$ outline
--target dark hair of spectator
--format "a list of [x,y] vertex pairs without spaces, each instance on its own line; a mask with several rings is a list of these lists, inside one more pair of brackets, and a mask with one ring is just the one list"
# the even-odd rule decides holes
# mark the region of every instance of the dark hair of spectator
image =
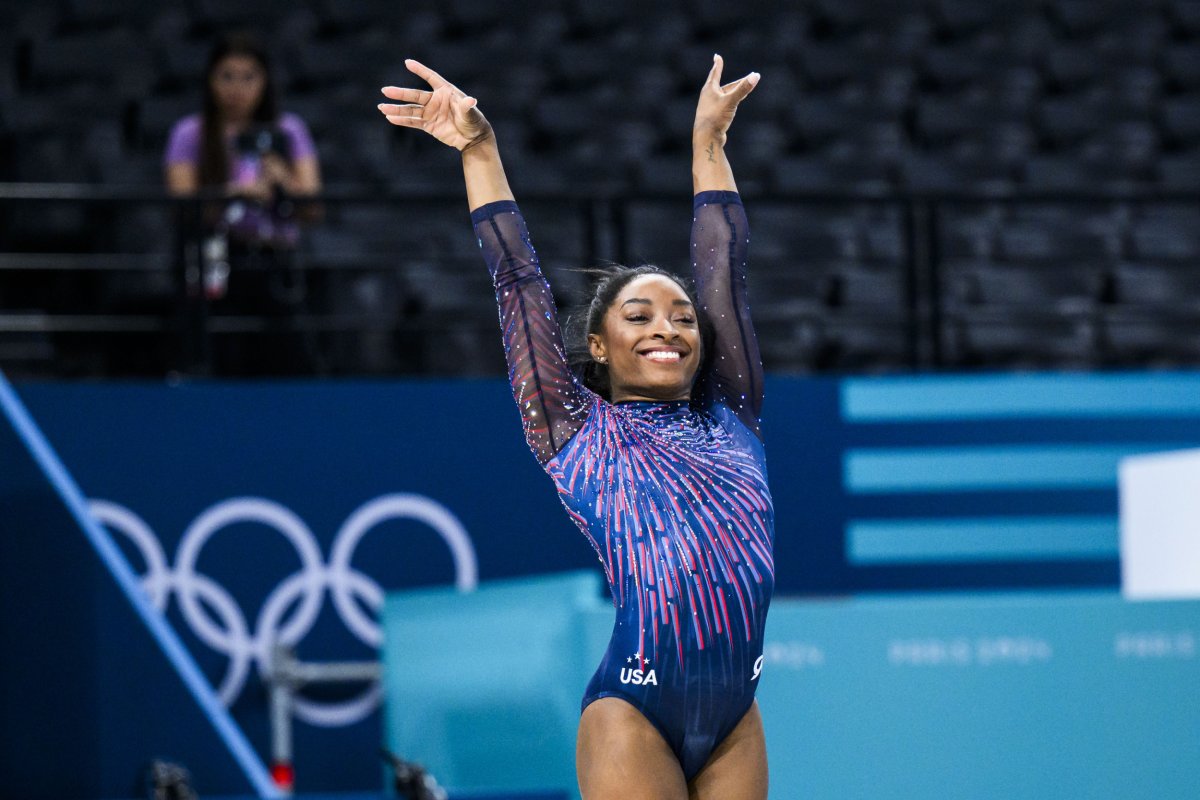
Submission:
[[[705,376],[714,339],[714,335],[710,322],[701,310],[692,287],[678,276],[654,265],[645,264],[633,267],[616,265],[586,270],[594,279],[592,296],[585,306],[570,314],[564,327],[564,336],[568,363],[585,386],[611,402],[611,381],[608,365],[599,363],[592,357],[587,335],[601,333],[607,312],[625,286],[635,279],[647,275],[663,275],[678,284],[695,308],[701,343],[701,362],[697,374],[697,380]],[[698,397],[697,386],[693,386],[692,398]]]
[[223,121],[220,115],[212,85],[212,78],[219,63],[228,56],[247,56],[258,62],[264,74],[264,86],[260,101],[253,114],[253,120],[271,125],[277,121],[279,113],[269,54],[256,37],[247,33],[231,33],[220,38],[210,52],[204,76],[203,135],[199,173],[201,185],[210,186],[224,185],[228,179],[229,159]]

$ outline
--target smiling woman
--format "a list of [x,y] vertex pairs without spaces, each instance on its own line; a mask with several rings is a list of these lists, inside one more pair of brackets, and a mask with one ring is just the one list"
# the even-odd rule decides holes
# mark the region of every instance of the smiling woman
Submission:
[[766,749],[761,719],[754,697],[762,665],[763,633],[773,586],[773,512],[759,427],[763,375],[746,299],[745,272],[749,228],[723,147],[737,107],[759,81],[756,73],[722,86],[720,56],[716,57],[700,94],[693,134],[694,212],[692,234],[693,295],[679,279],[655,267],[614,268],[599,281],[588,309],[584,334],[573,339],[569,358],[549,287],[504,173],[493,131],[473,99],[418,61],[405,64],[433,90],[386,87],[380,109],[392,124],[420,129],[461,151],[472,220],[494,283],[512,386],[529,444],[552,479],[569,514],[597,551],[612,590],[617,617],[608,650],[584,694],[577,744],[577,772],[583,798],[763,800],[767,793]]
[[[588,306],[569,318],[564,331],[569,363],[586,387],[612,402],[636,399],[688,399],[696,377],[701,372],[712,343],[712,331],[689,283],[655,266],[643,265],[637,267],[609,266],[598,273],[592,299]],[[621,337],[631,337],[625,349],[658,364],[671,364],[677,368],[647,383],[637,380],[638,373],[643,365],[635,358],[623,358],[619,352],[610,352],[610,348],[618,348]]]

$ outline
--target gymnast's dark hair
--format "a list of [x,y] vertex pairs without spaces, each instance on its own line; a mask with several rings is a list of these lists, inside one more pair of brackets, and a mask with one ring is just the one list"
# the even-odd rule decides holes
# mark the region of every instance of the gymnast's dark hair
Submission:
[[636,266],[613,265],[583,270],[593,281],[590,300],[570,313],[564,326],[564,341],[569,365],[586,387],[611,401],[611,383],[608,365],[596,362],[589,349],[588,335],[601,333],[606,313],[625,286],[635,279],[647,275],[662,275],[675,282],[684,292],[695,308],[701,340],[701,361],[692,390],[693,402],[703,394],[701,383],[708,371],[709,359],[713,349],[714,333],[710,322],[700,309],[695,292],[689,281],[655,265],[644,264]]
[[200,183],[205,186],[223,186],[228,180],[229,165],[223,126],[211,80],[219,63],[228,56],[245,56],[257,61],[264,74],[264,87],[259,103],[253,114],[254,121],[267,125],[273,125],[279,117],[278,101],[271,68],[271,61],[268,51],[254,35],[246,32],[233,32],[220,37],[211,49],[204,75],[204,93],[201,156],[199,164]]

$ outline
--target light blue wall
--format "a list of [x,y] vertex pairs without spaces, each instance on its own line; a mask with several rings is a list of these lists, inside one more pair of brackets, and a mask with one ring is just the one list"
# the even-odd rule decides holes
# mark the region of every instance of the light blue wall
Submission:
[[[1114,593],[1067,592],[811,601],[777,600],[771,608],[759,700],[768,741],[772,797],[812,800],[951,798],[980,800],[1191,797],[1200,785],[1200,602],[1127,603]],[[574,789],[573,757],[579,698],[612,627],[612,612],[601,599],[595,575],[585,573],[479,590],[472,598],[439,592],[393,594],[385,607],[386,735],[389,746],[411,753],[454,788]]]
[[1180,798],[1192,796],[1200,785],[1200,602],[1127,603],[1115,593],[1069,593],[878,598],[839,602],[784,602],[773,605],[768,629],[767,664],[760,694],[769,744],[773,790],[778,797],[895,800],[935,797],[1010,800],[1017,798]]

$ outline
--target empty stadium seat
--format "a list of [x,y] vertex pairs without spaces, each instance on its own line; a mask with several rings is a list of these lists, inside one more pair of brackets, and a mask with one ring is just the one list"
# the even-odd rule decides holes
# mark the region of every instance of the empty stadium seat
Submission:
[[162,4],[153,0],[67,0],[61,4],[63,26],[69,29],[100,29],[126,26],[144,28],[161,8]]
[[1072,90],[1093,82],[1106,71],[1106,67],[1096,51],[1091,41],[1070,41],[1055,45],[1045,53],[1042,63],[1043,69],[1050,85],[1057,90]]
[[941,217],[936,245],[942,258],[949,261],[962,260],[989,261],[993,259],[997,248],[996,242],[1000,212],[967,208],[948,209]]
[[51,38],[38,42],[32,47],[29,65],[30,83],[39,89],[60,89],[74,85],[86,85],[92,87],[103,87],[110,97],[125,98],[140,97],[148,91],[154,80],[153,60],[149,47],[128,30],[120,30],[80,33],[72,36]]
[[1090,136],[1083,142],[1080,152],[1084,159],[1096,163],[1104,163],[1128,170],[1132,174],[1141,175],[1145,180],[1151,176],[1159,153],[1161,142],[1156,128],[1148,122],[1123,122],[1102,129]]
[[204,31],[217,32],[233,29],[261,28],[264,33],[277,30],[289,15],[306,11],[303,5],[298,4],[292,0],[257,0],[253,3],[248,3],[241,0],[195,0],[190,5],[196,22]]
[[1168,99],[1164,102],[1162,113],[1162,120],[1165,133],[1176,142],[1195,142],[1200,136],[1200,92]]
[[1163,59],[1164,74],[1177,87],[1190,91],[1200,90],[1200,50],[1192,43],[1171,45],[1166,52]]
[[829,304],[833,307],[849,310],[854,309],[866,311],[890,311],[897,315],[903,315],[908,307],[908,288],[903,271],[898,268],[867,267],[851,263],[839,265],[831,271],[832,285]]
[[1126,262],[1115,267],[1115,301],[1123,305],[1160,307],[1168,309],[1183,306],[1200,306],[1200,263],[1174,264],[1160,264],[1140,262]]
[[[626,205],[626,212],[623,223],[626,231],[628,252],[623,256],[630,264],[643,263],[653,263],[674,269],[688,266],[689,241],[692,218],[686,189],[678,201],[632,202]],[[685,161],[680,171],[684,176],[688,176],[688,167]]]
[[1109,124],[1112,118],[1112,109],[1101,97],[1086,92],[1044,99],[1040,104],[1036,116],[1039,133],[1057,148],[1067,148],[1078,143],[1091,134]]
[[1077,220],[1072,223],[1064,223],[1062,219],[1042,222],[1029,221],[1009,223],[999,231],[999,257],[1005,260],[1031,262],[1089,262],[1104,264],[1119,256],[1121,244],[1111,231],[1095,231],[1084,221]]
[[943,283],[942,298],[948,309],[966,313],[968,308],[980,306],[1063,312],[1076,312],[1094,307],[1099,303],[1109,280],[1109,270],[1089,264],[1066,263],[1033,267],[970,261],[945,263],[941,273]]
[[920,64],[922,77],[938,92],[955,92],[987,80],[998,71],[1013,63],[1012,53],[1007,50],[999,38],[987,35],[949,44],[931,46],[921,56]]
[[1160,308],[1149,311],[1141,309],[1115,308],[1104,313],[1102,333],[1102,351],[1105,363],[1115,366],[1137,365],[1155,367],[1175,367],[1200,365],[1200,338],[1195,332],[1200,326],[1200,309],[1194,306],[1190,308],[1177,308],[1173,313]]
[[823,358],[817,363],[826,369],[843,372],[878,373],[912,369],[914,362],[907,319],[900,317],[889,318],[876,310],[870,316],[844,315],[830,316],[821,318],[820,335],[823,340]]
[[955,366],[1005,368],[1087,367],[1097,365],[1101,359],[1098,340],[1098,326],[1095,317],[1064,315],[1049,313],[1029,313],[1018,315],[1007,309],[989,314],[977,309],[967,316],[949,316],[943,322],[941,334],[942,355],[945,363]]
[[886,165],[862,160],[839,160],[818,156],[808,157],[789,157],[781,158],[771,166],[771,180],[776,191],[784,193],[811,193],[857,191],[881,194],[888,190],[892,181],[891,171]]
[[1159,158],[1156,165],[1159,184],[1167,189],[1176,190],[1195,190],[1200,189],[1200,152],[1192,152],[1175,155],[1165,155]]
[[685,193],[691,190],[692,183],[689,158],[681,153],[665,155],[653,155],[642,159],[634,168],[636,188],[640,191],[652,194],[673,193]]
[[911,152],[903,156],[900,162],[900,181],[903,186],[916,192],[1003,192],[1012,188],[1016,183],[1013,170],[1004,159],[990,152],[983,152],[966,157],[952,158],[931,155],[923,152]]
[[1177,261],[1200,267],[1200,229],[1193,226],[1181,226],[1177,220],[1167,219],[1146,219],[1135,223],[1132,233],[1132,255],[1136,259]]

